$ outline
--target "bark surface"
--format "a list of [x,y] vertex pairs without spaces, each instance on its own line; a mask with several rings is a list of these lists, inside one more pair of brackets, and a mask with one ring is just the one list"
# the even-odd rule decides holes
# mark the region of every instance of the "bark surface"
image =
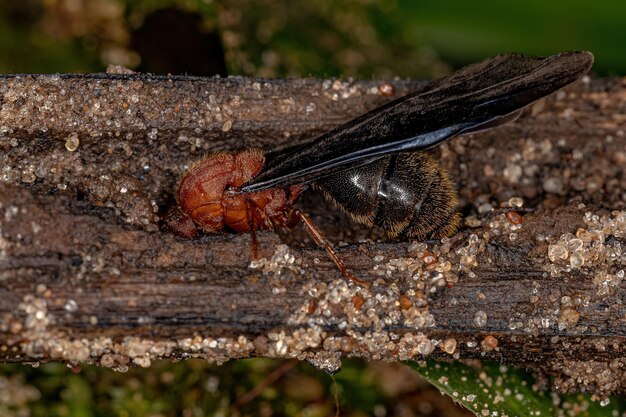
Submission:
[[32,362],[58,360],[74,363],[87,362],[120,369],[133,365],[148,366],[154,359],[200,357],[220,362],[249,356],[298,357],[329,371],[336,369],[342,356],[358,356],[371,359],[402,360],[428,357],[493,359],[555,375],[554,384],[561,390],[591,391],[602,395],[626,391],[626,254],[625,246],[626,84],[620,79],[585,80],[533,106],[516,122],[495,130],[451,140],[433,152],[458,185],[464,204],[464,226],[458,234],[442,242],[383,241],[381,232],[354,224],[314,192],[307,192],[299,203],[338,248],[339,255],[356,275],[373,283],[369,290],[348,283],[302,229],[259,234],[261,259],[251,263],[251,241],[248,235],[203,236],[191,242],[176,237],[161,228],[159,220],[173,204],[176,182],[190,164],[208,153],[250,147],[270,149],[297,144],[424,84],[416,81],[267,80],[236,78],[218,79],[102,74],[98,75],[0,76],[0,361]]

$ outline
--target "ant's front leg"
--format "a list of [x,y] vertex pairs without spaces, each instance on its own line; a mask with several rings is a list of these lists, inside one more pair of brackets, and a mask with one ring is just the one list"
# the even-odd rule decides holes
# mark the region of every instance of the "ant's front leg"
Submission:
[[324,248],[332,260],[346,278],[365,288],[370,288],[370,283],[359,278],[347,270],[347,268],[334,249],[329,241],[323,236],[321,232],[308,216],[299,210],[295,210],[295,213],[303,223],[309,233],[316,243]]
[[254,214],[252,210],[258,210],[258,209],[251,200],[246,198],[245,202],[246,206],[246,214],[248,225],[250,232],[252,244],[252,254],[253,260],[259,260],[258,243],[256,232],[256,224],[254,218]]

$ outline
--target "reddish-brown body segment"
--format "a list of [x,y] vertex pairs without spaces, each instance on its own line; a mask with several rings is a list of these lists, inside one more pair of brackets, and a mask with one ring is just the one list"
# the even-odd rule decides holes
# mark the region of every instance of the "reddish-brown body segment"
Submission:
[[177,194],[179,207],[170,210],[165,220],[168,228],[177,235],[191,239],[196,237],[196,226],[208,233],[228,231],[243,233],[252,233],[253,253],[257,256],[255,230],[273,230],[276,226],[292,228],[301,220],[313,239],[324,248],[345,277],[362,286],[370,286],[367,282],[361,280],[348,271],[330,244],[308,217],[300,211],[292,207],[304,188],[301,183],[285,188],[274,188],[254,193],[236,193],[238,189],[261,172],[265,162],[263,151],[255,149],[247,149],[232,153],[219,153],[211,155],[192,166],[181,180]]
[[249,233],[255,230],[272,230],[277,226],[292,227],[299,221],[292,206],[302,190],[302,185],[292,186],[286,189],[278,188],[247,194],[228,193],[229,189],[236,189],[257,175],[264,166],[264,156],[261,150],[249,149],[233,153],[220,153],[212,155],[196,163],[181,180],[177,197],[181,210],[188,215],[199,228],[210,233],[216,233],[228,230],[241,233]]

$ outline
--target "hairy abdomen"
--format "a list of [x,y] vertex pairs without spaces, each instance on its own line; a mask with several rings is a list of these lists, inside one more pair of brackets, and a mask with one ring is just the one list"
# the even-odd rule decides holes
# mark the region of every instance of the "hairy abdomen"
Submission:
[[412,152],[384,157],[369,164],[343,171],[316,181],[315,186],[322,191],[326,199],[339,206],[353,219],[369,226],[379,226],[388,232],[391,237],[404,236],[420,239],[442,238],[451,235],[456,229],[461,218],[457,211],[459,203],[455,186],[428,153],[422,152]]

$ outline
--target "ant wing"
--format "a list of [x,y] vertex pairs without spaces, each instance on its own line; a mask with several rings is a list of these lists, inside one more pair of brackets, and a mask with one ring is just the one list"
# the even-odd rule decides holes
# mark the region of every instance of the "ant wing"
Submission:
[[490,128],[507,122],[515,118],[524,107],[577,80],[589,70],[593,62],[593,55],[589,52],[566,52],[543,58],[513,54],[497,56],[464,68],[449,76],[431,83],[421,90],[392,101],[322,135],[310,142],[268,155],[265,167],[257,177],[243,186],[240,191],[246,193],[275,187],[308,182],[344,169],[368,163],[383,156],[395,153],[428,149],[456,135]]

